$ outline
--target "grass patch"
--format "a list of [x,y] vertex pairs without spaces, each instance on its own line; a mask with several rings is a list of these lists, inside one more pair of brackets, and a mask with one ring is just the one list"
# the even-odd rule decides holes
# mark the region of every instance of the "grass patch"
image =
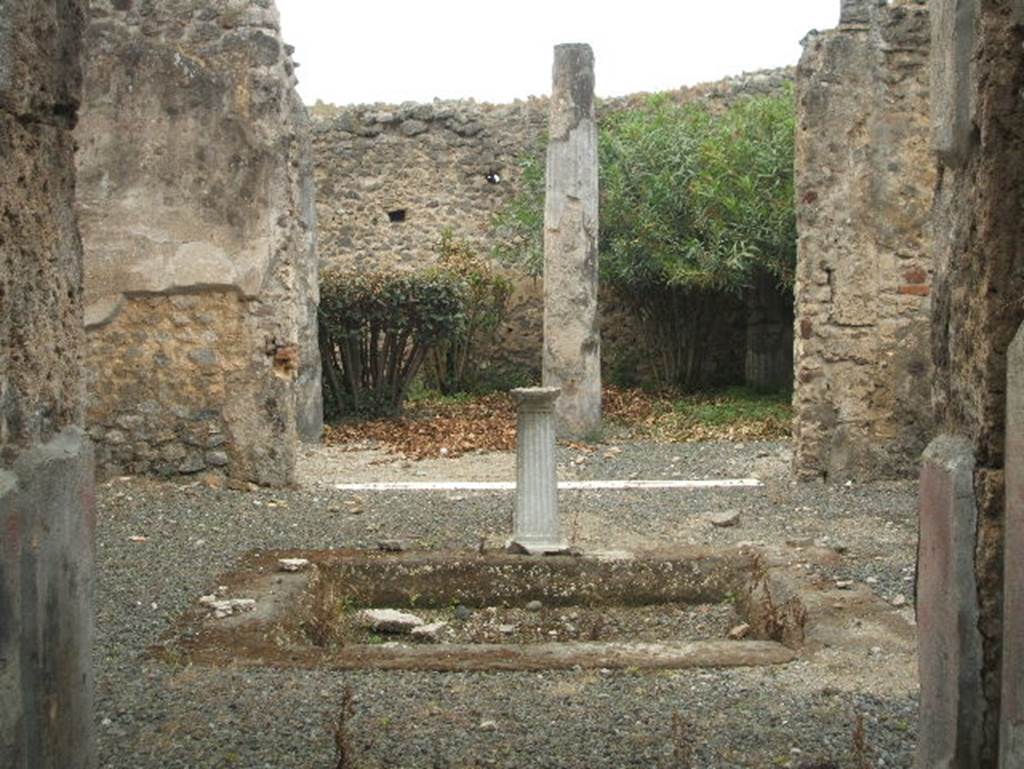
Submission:
[[770,420],[785,421],[792,418],[791,393],[764,393],[743,387],[731,387],[719,393],[693,395],[681,398],[673,403],[673,411],[681,417],[695,423],[710,426],[727,426],[739,423]]
[[731,387],[719,391],[683,395],[672,393],[650,395],[631,390],[613,390],[606,394],[606,413],[608,417],[629,429],[633,438],[672,442],[766,440],[782,439],[790,436],[792,417],[791,394],[787,392],[763,392],[745,387]]
[[423,389],[412,393],[407,397],[407,411],[415,412],[425,409],[442,409],[446,407],[465,405],[480,397],[471,393],[463,392],[446,395],[434,390]]

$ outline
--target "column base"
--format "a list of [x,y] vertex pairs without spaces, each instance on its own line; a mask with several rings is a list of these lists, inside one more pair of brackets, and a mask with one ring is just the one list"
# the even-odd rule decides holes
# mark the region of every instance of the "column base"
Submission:
[[568,543],[564,540],[528,539],[511,539],[506,544],[506,552],[515,554],[536,555],[569,554],[571,549]]

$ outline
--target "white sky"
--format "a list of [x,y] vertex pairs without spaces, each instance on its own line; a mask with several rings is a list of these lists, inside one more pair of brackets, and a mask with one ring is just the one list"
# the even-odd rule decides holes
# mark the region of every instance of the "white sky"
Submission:
[[468,98],[499,103],[549,92],[553,45],[568,42],[589,42],[596,53],[596,94],[606,97],[642,91],[666,90],[757,69],[797,63],[800,39],[811,29],[829,29],[838,23],[840,0],[594,0],[520,0],[511,3],[482,0],[363,0],[359,2],[316,0],[278,0],[285,40],[296,48],[300,93],[307,104],[319,99],[336,104],[415,101],[422,102],[438,98]]

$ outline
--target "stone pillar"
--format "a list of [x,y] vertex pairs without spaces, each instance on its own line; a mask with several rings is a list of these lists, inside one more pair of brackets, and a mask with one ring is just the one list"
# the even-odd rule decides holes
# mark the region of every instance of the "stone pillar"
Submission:
[[518,406],[517,437],[517,471],[516,504],[510,550],[536,554],[564,552],[569,548],[562,535],[557,506],[557,482],[555,452],[555,414],[559,388],[518,388],[511,393]]
[[73,128],[79,101],[82,12],[78,0],[5,0],[0,6],[0,506],[0,768],[5,769],[91,769],[96,759],[93,719],[93,677],[90,658],[93,635],[93,553],[94,511],[91,449],[82,431],[83,381],[80,352],[83,346],[81,248],[74,209],[75,178]]
[[599,429],[601,421],[600,343],[597,313],[598,287],[598,179],[597,134],[593,103],[594,63],[592,48],[584,44],[556,45],[549,122],[549,142],[547,152],[544,239],[544,330],[543,385],[562,389],[556,410],[558,435],[581,438]]
[[77,126],[78,204],[84,250],[88,429],[95,443],[99,474],[209,475],[208,480],[283,486],[294,482],[298,438],[318,439],[322,421],[316,313],[318,277],[310,139],[307,113],[298,95],[290,48],[284,43],[273,1],[181,0],[154,3],[90,0],[81,116]]
[[869,0],[848,0],[842,4],[842,24],[835,30],[808,35],[797,73],[797,114],[795,180],[798,247],[795,281],[794,469],[800,478],[836,481],[914,477],[922,451],[935,434],[928,382],[933,367],[929,357],[933,253],[930,220],[936,185],[935,161],[929,149],[930,22],[928,4],[901,0],[887,4]]
[[1024,766],[1024,325],[1021,325],[1008,351],[1006,445],[1005,468],[1005,537],[1001,715],[1000,736],[1000,768],[1007,769]]
[[921,692],[919,733],[916,761],[917,769],[972,769],[978,766],[983,737],[984,703],[982,695],[982,639],[978,627],[979,611],[977,602],[973,547],[978,517],[974,494],[975,459],[971,443],[964,439],[942,436],[931,443],[924,454],[920,480],[920,510],[917,591],[918,659]]

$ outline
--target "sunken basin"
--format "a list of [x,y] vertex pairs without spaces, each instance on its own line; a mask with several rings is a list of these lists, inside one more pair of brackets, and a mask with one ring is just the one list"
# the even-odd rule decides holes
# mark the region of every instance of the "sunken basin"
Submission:
[[[843,606],[835,600],[864,603],[866,596],[848,591],[841,597],[793,581],[778,564],[757,551],[730,549],[688,548],[638,554],[611,552],[534,557],[502,553],[342,551],[265,551],[250,554],[219,582],[214,595],[244,604],[240,612],[212,614],[208,600],[189,609],[152,653],[164,659],[196,664],[322,667],[333,669],[377,668],[439,671],[719,667],[779,664],[793,660],[811,628],[829,624],[808,616],[807,606]],[[366,610],[384,608],[415,615],[430,632],[416,635],[376,627],[366,621]],[[307,559],[299,572],[282,572],[281,559]]]

